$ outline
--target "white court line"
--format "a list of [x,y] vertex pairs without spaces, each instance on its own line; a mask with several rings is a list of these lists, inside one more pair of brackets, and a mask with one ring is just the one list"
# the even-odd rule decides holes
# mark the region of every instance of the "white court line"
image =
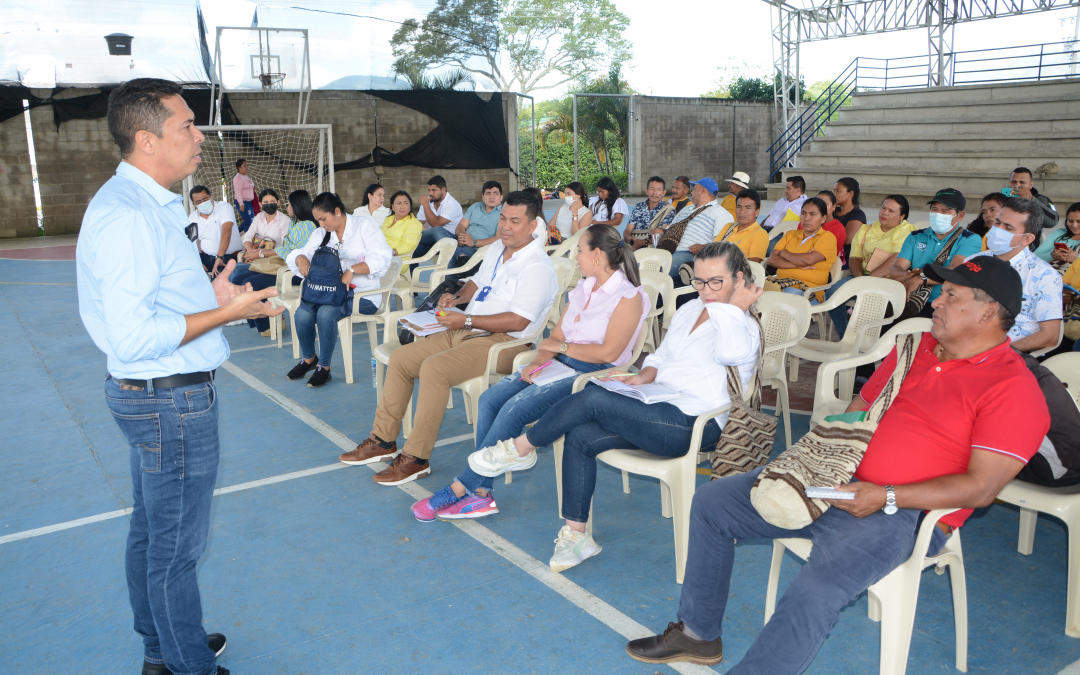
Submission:
[[[278,346],[275,341],[273,344],[263,345],[259,346],[235,349],[230,349],[230,354],[246,352],[254,350],[269,349]],[[293,345],[291,340],[289,341],[283,341],[282,348]]]
[[[560,574],[552,572],[549,566],[534,558],[502,537],[475,521],[460,521],[448,521],[473,538],[629,640],[651,636],[657,633],[635,621],[593,594]],[[231,362],[227,361],[222,366],[246,384],[263,394],[331,441],[346,450],[353,449],[354,443],[335,429]],[[678,672],[687,675],[716,674],[714,670],[705,666],[687,663],[673,663],[668,665]],[[413,482],[395,486],[417,500],[430,497],[433,493]],[[365,465],[377,473],[387,467],[382,462]]]
[[1080,660],[1071,664],[1061,671],[1058,675],[1080,675]]

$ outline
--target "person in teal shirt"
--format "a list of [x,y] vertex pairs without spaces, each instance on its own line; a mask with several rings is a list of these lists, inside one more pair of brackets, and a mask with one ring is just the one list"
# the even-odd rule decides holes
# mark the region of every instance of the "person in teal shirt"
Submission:
[[[487,181],[482,187],[482,201],[471,205],[457,226],[456,233],[458,244],[453,260],[453,267],[459,267],[466,263],[480,247],[493,243],[497,238],[497,231],[503,196],[501,183],[495,181]],[[466,273],[463,277],[472,273]]]
[[930,202],[930,227],[909,234],[905,240],[891,270],[890,278],[903,282],[909,294],[925,283],[932,285],[931,293],[923,308],[923,315],[928,316],[932,313],[931,303],[941,294],[941,285],[926,278],[921,273],[924,267],[935,262],[945,245],[960,227],[960,233],[953,243],[944,265],[950,267],[960,264],[969,256],[981,251],[981,237],[962,228],[961,223],[965,215],[966,199],[960,192],[952,188],[946,188],[939,191]]

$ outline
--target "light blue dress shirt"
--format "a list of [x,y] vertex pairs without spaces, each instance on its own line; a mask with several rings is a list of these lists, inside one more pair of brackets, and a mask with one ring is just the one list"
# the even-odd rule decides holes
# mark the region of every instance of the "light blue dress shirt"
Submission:
[[186,330],[186,316],[218,307],[212,285],[203,269],[197,250],[184,233],[188,221],[180,195],[158,185],[150,176],[124,161],[120,163],[114,176],[97,193],[88,206],[83,219],[76,254],[80,316],[93,341],[107,356],[107,370],[116,378],[145,379],[217,369],[229,356],[229,347],[220,327],[214,329],[181,346]]

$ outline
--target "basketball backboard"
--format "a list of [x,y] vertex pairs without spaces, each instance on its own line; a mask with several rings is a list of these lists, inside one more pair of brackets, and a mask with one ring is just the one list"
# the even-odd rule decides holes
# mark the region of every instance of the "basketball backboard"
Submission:
[[221,92],[263,92],[269,96],[286,97],[290,94],[299,94],[297,123],[302,124],[306,115],[305,95],[310,99],[311,77],[307,29],[235,27],[218,27],[216,32],[213,79],[213,97],[219,105]]

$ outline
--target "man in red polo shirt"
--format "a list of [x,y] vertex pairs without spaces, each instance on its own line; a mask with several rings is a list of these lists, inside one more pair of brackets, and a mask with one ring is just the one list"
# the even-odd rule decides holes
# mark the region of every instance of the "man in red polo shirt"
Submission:
[[[1022,307],[1022,280],[1007,262],[985,256],[950,269],[929,264],[924,273],[943,284],[942,295],[934,302],[933,329],[924,335],[898,395],[883,417],[851,482],[838,488],[857,494],[853,500],[832,500],[832,507],[810,525],[799,530],[782,529],[766,522],[750,502],[750,491],[761,469],[709,483],[698,490],[692,506],[688,557],[678,618],[663,634],[630,642],[626,650],[634,659],[654,663],[686,661],[711,665],[722,661],[721,625],[726,607],[736,539],[812,538],[814,550],[778,603],[774,615],[729,675],[801,673],[811,662],[845,606],[911,556],[923,512],[934,509],[962,508],[944,518],[930,545],[931,555],[940,549],[952,527],[960,527],[973,509],[988,505],[1036,452],[1049,427],[1049,413],[1036,380],[1009,343],[1008,332]],[[866,410],[895,371],[895,349],[848,407],[849,412]]]

